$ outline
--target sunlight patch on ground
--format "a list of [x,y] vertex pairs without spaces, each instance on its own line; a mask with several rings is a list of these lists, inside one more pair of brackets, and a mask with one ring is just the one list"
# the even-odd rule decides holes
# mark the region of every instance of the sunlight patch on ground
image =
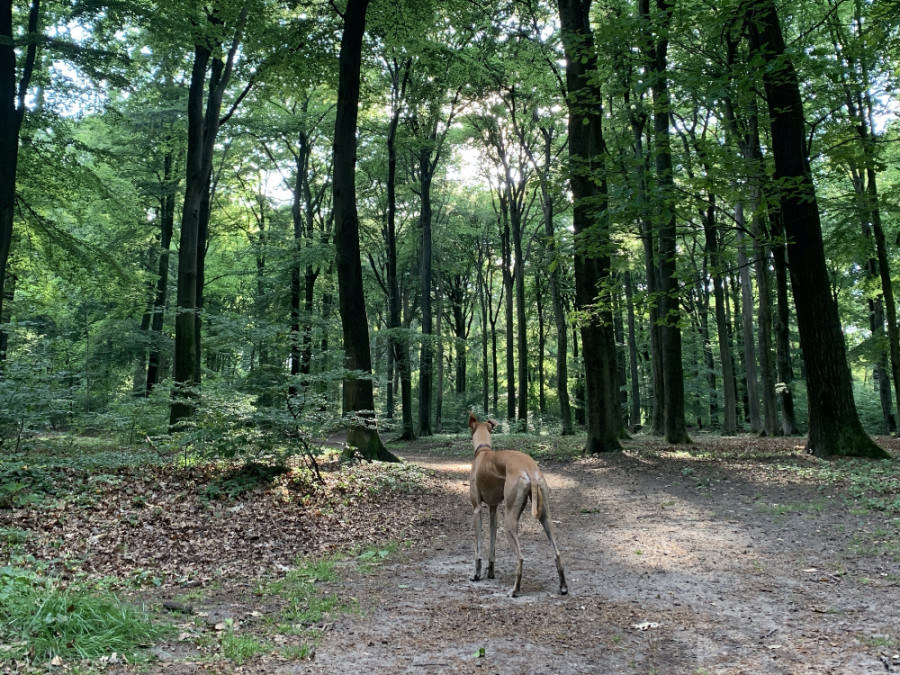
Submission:
[[471,466],[471,461],[459,462],[449,462],[443,459],[438,459],[431,461],[423,458],[417,457],[415,463],[430,470],[469,474]]

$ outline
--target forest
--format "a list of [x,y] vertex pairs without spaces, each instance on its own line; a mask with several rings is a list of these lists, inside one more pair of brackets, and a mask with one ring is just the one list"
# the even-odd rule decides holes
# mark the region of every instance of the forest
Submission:
[[2,313],[0,404],[4,448],[47,429],[104,430],[135,438],[159,438],[252,455],[345,424],[365,457],[389,456],[375,429],[410,438],[463,429],[470,408],[498,418],[514,430],[587,431],[587,453],[616,449],[629,431],[643,430],[682,444],[696,431],[807,434],[810,453],[884,456],[867,435],[895,431],[900,352],[892,279],[898,230],[898,5],[894,2],[648,2],[431,1],[335,2],[3,2],[0,234]]
[[[898,0],[105,0],[0,0],[0,669],[4,672],[215,672],[668,673],[683,674],[900,672],[900,438],[900,334],[893,288],[900,259],[900,8]],[[538,461],[550,490],[522,491],[522,556],[513,534],[490,548],[487,579],[473,570],[472,457],[485,449],[524,451]]]

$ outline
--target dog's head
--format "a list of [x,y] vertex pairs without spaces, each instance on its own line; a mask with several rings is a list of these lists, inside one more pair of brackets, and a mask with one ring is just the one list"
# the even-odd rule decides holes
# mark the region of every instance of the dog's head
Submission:
[[486,429],[488,438],[497,425],[496,421],[489,419],[484,422],[479,422],[473,412],[470,416],[468,425],[472,436],[474,437],[479,428]]

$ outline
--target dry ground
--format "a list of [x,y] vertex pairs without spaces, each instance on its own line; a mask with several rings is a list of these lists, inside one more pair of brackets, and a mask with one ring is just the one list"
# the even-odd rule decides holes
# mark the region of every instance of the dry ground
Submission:
[[467,503],[467,460],[408,453],[404,458],[430,468],[442,479],[440,497],[423,505],[423,518],[432,525],[431,536],[404,560],[395,562],[381,574],[350,585],[371,610],[361,617],[339,619],[306,671],[321,672],[599,673],[900,673],[900,551],[876,553],[873,546],[883,528],[898,525],[872,515],[852,515],[837,493],[720,466],[694,466],[688,461],[660,461],[627,454],[544,466],[552,490],[552,513],[567,569],[570,595],[556,595],[557,579],[543,532],[533,519],[523,514],[523,543],[526,559],[522,598],[507,598],[515,565],[504,537],[499,540],[497,580],[473,582],[471,510]]

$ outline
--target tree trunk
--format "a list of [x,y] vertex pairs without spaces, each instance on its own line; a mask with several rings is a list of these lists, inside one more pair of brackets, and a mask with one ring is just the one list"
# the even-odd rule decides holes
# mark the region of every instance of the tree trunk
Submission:
[[500,195],[501,223],[501,258],[503,262],[503,285],[506,298],[505,309],[505,321],[507,393],[507,420],[512,428],[516,415],[516,407],[515,334],[514,309],[515,297],[511,240],[509,221],[509,205],[505,195]]
[[515,286],[516,322],[516,343],[518,362],[518,398],[517,429],[522,432],[528,432],[528,366],[529,362],[527,344],[527,317],[525,307],[524,253],[522,245],[523,229],[521,206],[518,199],[510,198],[513,252],[515,257],[514,269],[513,271]]
[[[793,381],[793,374],[790,356],[790,308],[788,296],[788,276],[785,243],[775,243],[772,248],[776,287],[776,320],[775,325],[777,381],[776,388],[782,409],[782,431],[785,436],[798,434],[791,386]],[[783,242],[783,227],[776,213],[771,213],[770,218],[773,234],[777,234],[778,242]]]
[[[195,55],[188,95],[188,132],[185,192],[182,214],[176,304],[174,366],[173,372],[175,387],[170,409],[170,427],[175,428],[193,411],[192,395],[199,384],[200,354],[198,349],[200,324],[198,300],[202,305],[202,262],[205,255],[205,229],[208,224],[209,192],[214,147],[219,127],[219,115],[225,90],[228,85],[247,16],[247,8],[243,6],[237,19],[232,45],[224,61],[220,58],[212,59],[209,78],[209,90],[204,111],[204,92],[211,53],[210,45],[199,43],[195,46]],[[220,31],[223,21],[211,14],[207,14],[207,27]]]
[[428,166],[428,150],[424,148],[420,150],[420,193],[421,202],[420,225],[421,234],[420,265],[422,322],[422,344],[420,352],[419,379],[419,436],[432,436],[433,356],[434,347],[432,337],[434,329],[432,311],[432,217],[431,194],[431,176]]
[[751,51],[765,63],[763,77],[770,117],[772,153],[775,161],[774,179],[780,192],[781,215],[787,237],[787,248],[800,337],[805,360],[808,386],[810,427],[807,448],[809,452],[820,456],[845,455],[889,459],[890,455],[875,444],[863,430],[856,410],[845,346],[836,304],[831,294],[818,207],[805,143],[806,133],[798,77],[791,60],[786,56],[784,40],[773,0],[745,0],[749,22]]
[[557,237],[554,220],[553,198],[549,188],[549,169],[553,154],[552,149],[552,137],[549,132],[542,130],[544,137],[544,165],[540,174],[541,200],[547,255],[546,261],[554,321],[556,329],[557,347],[556,363],[557,375],[557,394],[560,406],[561,435],[565,436],[573,434],[571,403],[568,390],[568,331],[567,320],[561,292],[561,262],[559,258]]
[[[26,108],[25,101],[34,69],[38,45],[42,43],[37,35],[40,6],[39,0],[31,0],[26,37],[28,46],[24,51],[24,61],[21,66],[21,76],[17,84],[17,60],[15,42],[23,38],[13,26],[13,0],[0,0],[0,316],[3,316],[3,306],[6,296],[5,287],[12,240],[16,193],[16,183],[20,132]],[[8,336],[2,333],[2,354],[6,354]]]
[[779,435],[777,405],[775,387],[775,365],[772,358],[772,308],[768,262],[768,247],[766,243],[768,235],[760,231],[760,218],[754,215],[753,219],[754,253],[758,294],[758,309],[757,314],[760,378],[763,406],[763,425],[761,431],[762,435],[771,437]]
[[542,280],[538,274],[534,279],[535,287],[535,300],[538,322],[538,353],[537,357],[538,375],[538,390],[539,408],[542,418],[546,415],[545,376],[545,370],[544,361],[546,345],[545,319]]
[[345,368],[354,375],[343,381],[343,414],[351,418],[348,430],[348,445],[355,448],[368,460],[400,461],[382,444],[376,424],[370,347],[361,264],[355,178],[357,147],[356,139],[360,85],[361,53],[368,0],[349,0],[344,15],[344,24],[339,59],[339,76],[334,143],[333,180],[336,256],[339,302],[345,357]]
[[746,394],[745,407],[751,432],[758,433],[762,427],[762,418],[759,404],[758,373],[755,339],[755,319],[753,309],[753,296],[750,269],[751,264],[747,254],[747,233],[749,229],[746,225],[743,202],[739,201],[734,205],[734,214],[737,227],[739,276],[741,296],[741,319],[743,351],[744,379],[746,383]]
[[[662,16],[663,27],[659,32],[653,49],[654,57],[651,67],[651,89],[653,93],[654,151],[656,162],[657,202],[659,230],[658,237],[660,277],[660,317],[662,325],[661,338],[665,411],[665,437],[669,443],[689,443],[685,422],[684,375],[682,361],[682,341],[679,323],[680,314],[679,287],[677,275],[675,192],[669,129],[670,107],[667,68],[668,39],[665,35],[672,11],[672,0],[656,0],[657,14]],[[649,22],[649,0],[641,0],[642,15]]]
[[159,383],[161,376],[162,335],[168,292],[170,250],[174,227],[175,195],[174,158],[171,151],[167,151],[164,157],[164,170],[165,192],[161,200],[159,253],[156,290],[154,299],[150,329],[150,344],[146,380],[146,394],[149,395],[153,387]]
[[[15,296],[17,277],[13,274],[8,274],[6,278],[6,284],[3,290],[3,299],[2,308],[0,308],[0,325],[9,323],[12,313],[12,309],[11,304]],[[4,331],[0,329],[0,379],[2,379],[2,362],[7,359],[8,339],[8,334]]]
[[619,413],[615,347],[609,290],[600,286],[610,281],[610,241],[607,185],[603,153],[602,118],[602,100],[596,80],[597,60],[589,17],[591,0],[557,0],[566,62],[566,80],[568,93],[569,165],[568,170],[573,200],[573,222],[576,247],[574,264],[576,305],[580,310],[594,310],[599,297],[600,304],[599,321],[593,311],[582,322],[581,329],[585,379],[587,434],[585,452],[591,454],[620,449],[619,434],[622,425]]
[[440,273],[438,269],[438,285],[436,289],[436,303],[435,356],[435,361],[437,365],[437,373],[435,385],[434,420],[434,433],[442,433],[442,422],[445,366],[444,362],[445,346],[442,338],[444,295],[441,288]]
[[484,242],[480,240],[478,249],[477,272],[477,286],[481,315],[482,379],[482,414],[488,417],[489,407],[489,372],[488,339],[488,301],[485,289],[484,269],[485,263],[485,247]]
[[401,338],[398,334],[401,328],[401,308],[400,283],[397,268],[396,217],[396,180],[397,158],[396,137],[400,119],[401,103],[411,63],[407,60],[402,64],[393,63],[391,68],[392,82],[391,96],[392,112],[387,135],[388,165],[387,186],[387,206],[386,255],[387,259],[386,280],[388,292],[388,313],[389,347],[401,379],[401,440],[412,440],[416,437],[412,418],[412,401],[403,383],[411,384],[410,366],[405,338]]
[[632,431],[640,429],[641,423],[640,377],[638,368],[637,349],[637,342],[633,296],[633,283],[630,271],[626,269],[624,273],[624,277],[626,300],[629,363],[630,381],[630,388],[631,392],[630,401],[629,426]]
[[[712,280],[715,305],[715,313],[719,359],[722,370],[724,400],[723,421],[721,430],[723,434],[731,435],[737,433],[737,396],[727,315],[725,282],[723,277],[718,235],[715,218],[716,208],[714,195],[710,194],[708,208],[703,219],[706,248],[710,258],[710,273]],[[705,169],[709,177],[709,168]]]

